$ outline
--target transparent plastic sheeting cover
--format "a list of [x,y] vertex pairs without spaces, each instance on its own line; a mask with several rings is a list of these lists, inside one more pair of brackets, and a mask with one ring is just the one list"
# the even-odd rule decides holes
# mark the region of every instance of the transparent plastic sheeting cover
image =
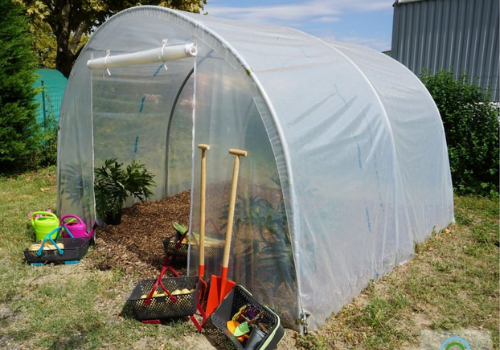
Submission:
[[[229,148],[244,149],[249,153],[241,162],[228,278],[248,288],[258,300],[278,311],[285,325],[297,328],[296,320],[307,311],[309,328],[315,329],[356,295],[373,279],[377,279],[412,256],[414,243],[424,240],[434,229],[441,230],[454,220],[452,189],[444,132],[436,106],[418,78],[400,64],[382,54],[360,46],[328,42],[291,29],[243,23],[146,6],[127,10],[111,18],[97,31],[83,50],[71,74],[62,109],[58,164],[59,212],[82,215],[90,226],[94,220],[93,168],[112,156],[125,164],[136,158],[156,175],[155,199],[191,189],[191,225],[195,233],[199,231],[200,151],[195,145],[202,143],[212,146],[207,153],[207,236],[219,241],[224,238],[234,157],[228,153]],[[173,46],[195,42],[198,52],[196,57],[167,62],[168,71],[159,63],[110,69],[111,76],[106,70],[88,70],[87,60],[115,54],[124,54],[157,48],[164,38]],[[222,249],[216,244],[205,251],[206,276],[220,275]],[[189,263],[190,273],[197,274],[199,253],[193,236]]]

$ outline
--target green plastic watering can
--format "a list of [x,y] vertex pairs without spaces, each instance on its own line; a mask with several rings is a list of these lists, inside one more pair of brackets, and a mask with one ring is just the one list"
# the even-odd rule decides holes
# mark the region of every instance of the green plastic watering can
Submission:
[[[36,241],[42,240],[50,233],[58,227],[59,227],[59,220],[56,215],[50,212],[36,211],[31,214],[30,220],[33,227],[35,231]],[[51,236],[51,238],[55,239],[57,235],[58,231],[54,231],[54,232]],[[41,215],[40,217],[34,218],[35,215]]]

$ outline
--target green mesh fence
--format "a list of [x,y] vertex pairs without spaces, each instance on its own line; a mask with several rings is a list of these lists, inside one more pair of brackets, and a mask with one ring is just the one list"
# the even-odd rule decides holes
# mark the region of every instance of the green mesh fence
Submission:
[[38,69],[36,73],[38,77],[35,83],[35,88],[41,88],[35,99],[39,106],[37,112],[37,121],[42,125],[46,125],[45,121],[49,118],[54,118],[58,124],[60,110],[62,103],[67,82],[67,78],[60,72],[54,69]]

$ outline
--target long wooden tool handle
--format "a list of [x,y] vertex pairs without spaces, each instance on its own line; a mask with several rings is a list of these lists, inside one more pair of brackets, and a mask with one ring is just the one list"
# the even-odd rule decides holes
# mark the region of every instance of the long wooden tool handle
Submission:
[[231,154],[236,155],[234,165],[232,181],[230,197],[229,206],[227,229],[225,241],[225,246],[222,265],[222,268],[227,270],[228,265],[229,261],[229,255],[231,243],[233,223],[234,214],[236,197],[237,187],[237,183],[239,171],[239,156],[247,156],[247,152],[242,150],[230,149],[229,152]]
[[206,191],[206,151],[210,149],[210,146],[205,144],[199,144],[198,147],[202,150],[201,161],[201,173],[200,196],[200,240],[199,245],[200,249],[199,262],[199,276],[200,278],[204,276],[204,249],[205,227],[205,213]]

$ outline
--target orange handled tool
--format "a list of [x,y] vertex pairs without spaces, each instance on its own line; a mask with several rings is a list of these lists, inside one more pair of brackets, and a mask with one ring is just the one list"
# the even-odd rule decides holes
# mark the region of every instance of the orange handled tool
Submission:
[[227,275],[229,262],[229,256],[231,244],[232,232],[235,206],[237,187],[237,182],[239,171],[239,156],[247,156],[247,151],[234,149],[230,149],[228,153],[235,155],[232,183],[230,196],[228,217],[224,253],[223,257],[221,277],[212,275],[206,311],[207,316],[211,315],[219,305],[224,298],[232,289],[235,285],[235,282],[227,279]]

